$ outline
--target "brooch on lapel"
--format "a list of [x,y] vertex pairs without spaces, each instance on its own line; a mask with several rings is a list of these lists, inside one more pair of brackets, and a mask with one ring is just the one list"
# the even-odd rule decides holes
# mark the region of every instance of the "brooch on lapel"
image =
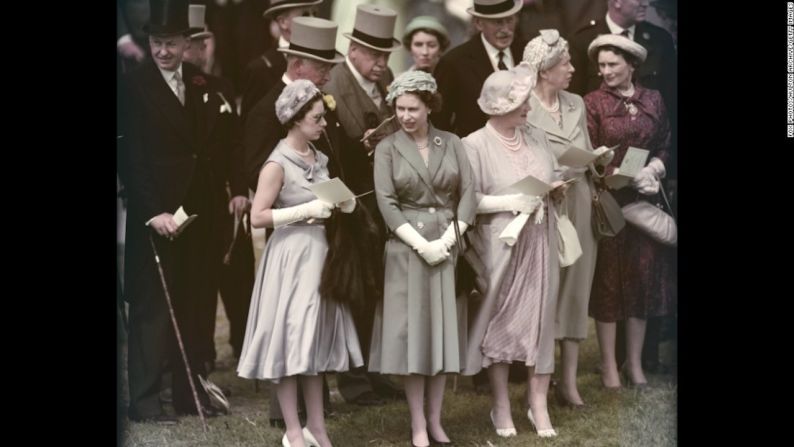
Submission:
[[435,136],[437,137],[434,137],[433,142],[436,146],[441,146],[442,142],[442,140],[439,136]]
[[203,103],[207,103],[208,101],[208,93],[204,93],[202,99],[203,97]]
[[221,92],[217,92],[218,96],[220,97],[223,102],[224,103],[220,106],[219,113],[223,114],[224,113],[232,113],[232,109],[229,103],[226,99]]
[[334,97],[330,94],[327,94],[323,95],[323,100],[325,104],[330,111],[334,111],[336,107],[336,103]]

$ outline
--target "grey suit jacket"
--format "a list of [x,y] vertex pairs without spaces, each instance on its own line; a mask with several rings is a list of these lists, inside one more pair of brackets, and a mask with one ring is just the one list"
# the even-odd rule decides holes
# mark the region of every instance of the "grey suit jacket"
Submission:
[[527,116],[528,123],[545,131],[550,142],[552,151],[558,159],[570,144],[591,152],[592,148],[587,128],[586,120],[587,116],[583,100],[580,96],[564,91],[559,91],[560,109],[562,116],[562,129],[542,107],[534,95],[529,96],[531,109]]

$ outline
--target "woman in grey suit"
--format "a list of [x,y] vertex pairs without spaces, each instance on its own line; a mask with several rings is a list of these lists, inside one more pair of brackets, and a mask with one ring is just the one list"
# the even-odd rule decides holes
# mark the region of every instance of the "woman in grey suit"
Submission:
[[[392,233],[385,247],[385,281],[383,302],[378,304],[374,324],[369,366],[370,371],[404,376],[405,390],[411,416],[412,446],[428,446],[429,440],[442,445],[450,443],[440,421],[446,374],[460,372],[465,340],[465,299],[458,303],[455,291],[455,270],[459,237],[473,221],[476,207],[470,165],[460,139],[453,134],[438,130],[429,124],[428,114],[439,110],[441,100],[434,78],[424,71],[408,71],[393,81],[386,99],[394,108],[402,129],[380,141],[375,152],[374,179],[378,205],[385,222]],[[427,419],[422,405],[427,388]]]
[[[587,337],[588,305],[597,256],[597,242],[591,226],[591,210],[594,187],[588,168],[567,168],[561,173],[564,179],[576,179],[559,211],[567,215],[576,228],[582,249],[582,255],[574,264],[561,269],[555,336],[561,347],[561,379],[557,391],[557,398],[561,404],[577,408],[585,405],[578,391],[576,382],[579,342]],[[553,154],[558,158],[571,146],[588,151],[593,151],[587,129],[586,112],[582,98],[565,90],[569,86],[574,68],[571,63],[567,41],[560,36],[557,30],[540,30],[540,35],[531,40],[524,49],[523,59],[537,72],[537,83],[530,95],[530,111],[527,117],[528,123],[545,131]],[[610,152],[595,160],[599,163],[608,164]],[[603,154],[606,148],[599,148]]]
[[[487,367],[492,391],[493,406],[490,417],[498,435],[502,437],[516,436],[516,429],[512,421],[507,382],[510,363],[521,361],[528,369],[527,416],[541,438],[556,436],[547,409],[547,392],[554,366],[554,338],[558,277],[555,207],[567,188],[559,179],[556,160],[551,152],[545,132],[527,125],[526,118],[530,109],[528,98],[536,78],[536,72],[523,63],[512,69],[495,72],[486,79],[477,103],[489,118],[486,125],[463,139],[472,166],[477,199],[477,226],[470,236],[473,250],[466,257],[478,258],[484,268],[477,281],[483,286],[484,299],[471,328],[464,375],[474,374]],[[530,175],[553,187],[549,195],[509,194],[510,186]]]

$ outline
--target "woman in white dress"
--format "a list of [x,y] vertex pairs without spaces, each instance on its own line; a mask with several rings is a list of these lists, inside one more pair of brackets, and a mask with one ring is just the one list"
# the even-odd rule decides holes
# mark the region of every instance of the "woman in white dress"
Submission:
[[[288,130],[287,136],[280,141],[260,171],[257,190],[252,204],[251,222],[254,227],[275,227],[267,243],[258,271],[251,302],[243,347],[237,371],[240,377],[273,381],[286,426],[281,445],[294,447],[313,446],[330,447],[331,443],[326,432],[323,409],[323,373],[345,371],[363,364],[362,353],[348,306],[320,296],[319,289],[321,274],[328,249],[323,219],[330,217],[333,206],[317,199],[307,186],[328,180],[328,158],[310,143],[320,137],[326,124],[324,103],[320,91],[309,80],[297,80],[287,86],[276,102],[276,116]],[[301,381],[307,412],[307,425],[302,430],[298,415],[297,378]],[[342,212],[353,212],[356,203],[354,199],[339,206]]]
[[[527,416],[540,437],[556,436],[547,409],[547,393],[554,366],[554,318],[556,313],[558,262],[556,237],[555,200],[562,199],[566,186],[558,179],[557,166],[544,131],[526,125],[529,95],[537,74],[524,63],[512,69],[499,71],[490,75],[484,83],[478,103],[481,109],[490,118],[485,126],[462,139],[473,168],[474,183],[478,201],[476,226],[471,235],[473,265],[481,265],[478,283],[485,296],[470,331],[465,375],[476,374],[482,368],[487,368],[492,390],[493,405],[490,416],[498,435],[504,437],[516,436],[516,430],[511,415],[507,384],[510,362],[519,361],[528,367]],[[551,185],[552,200],[545,194],[538,196],[505,193],[510,186],[529,175]],[[515,226],[514,219],[523,219],[523,226]]]

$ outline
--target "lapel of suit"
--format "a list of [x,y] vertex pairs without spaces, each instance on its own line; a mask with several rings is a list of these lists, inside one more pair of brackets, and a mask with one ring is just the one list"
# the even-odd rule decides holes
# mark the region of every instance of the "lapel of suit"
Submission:
[[188,142],[192,144],[193,140],[190,123],[183,107],[176,96],[163,78],[157,66],[153,62],[147,64],[147,68],[142,73],[143,88],[142,94],[155,104],[155,109],[159,111],[174,128],[178,135],[183,138]]
[[[200,141],[204,141],[211,133],[217,121],[217,113],[222,102],[216,93],[212,92],[210,85],[210,79],[190,64],[183,64],[186,82],[186,97],[189,96],[193,102],[196,130],[196,134]],[[207,101],[203,100],[206,94]],[[199,80],[203,78],[203,82]]]
[[424,161],[419,153],[415,141],[402,129],[395,134],[395,139],[394,144],[400,154],[414,169],[418,173],[425,184],[432,189],[432,184],[427,166],[425,166]]
[[534,126],[542,129],[546,132],[567,140],[567,137],[565,133],[553,119],[549,113],[543,109],[538,98],[534,94],[530,94],[530,105],[531,109],[528,113],[528,122]]
[[348,112],[358,124],[360,128],[364,131],[368,128],[364,119],[365,114],[369,112],[379,116],[379,112],[369,96],[360,85],[349,68],[346,63],[341,63],[342,68],[341,72],[345,80],[338,85],[347,87],[342,92],[342,96],[345,104],[348,105]]
[[[478,81],[478,85],[482,85],[489,75],[494,72],[494,70],[485,48],[481,40],[480,34],[476,34],[469,42],[469,57],[471,60],[470,65]],[[479,92],[475,94],[479,96]]]
[[573,140],[579,135],[577,135],[581,130],[578,125],[583,112],[582,108],[576,106],[576,105],[570,97],[561,92],[559,96],[560,100],[560,107],[562,118],[563,130],[563,135],[569,140]]
[[[429,159],[428,168],[431,190],[432,188],[432,182],[436,175],[446,154],[448,147],[448,141],[446,141],[432,125],[429,125],[428,134]],[[436,144],[437,141],[440,144]]]

